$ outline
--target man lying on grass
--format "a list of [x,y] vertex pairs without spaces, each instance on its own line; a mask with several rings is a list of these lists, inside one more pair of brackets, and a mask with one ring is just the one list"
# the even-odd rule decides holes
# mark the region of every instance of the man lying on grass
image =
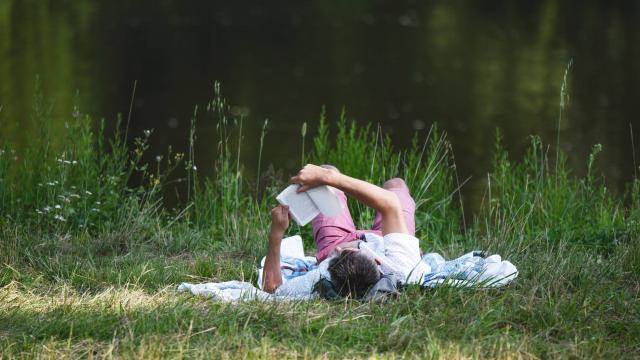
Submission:
[[[329,272],[334,289],[342,296],[361,297],[387,272],[393,272],[399,279],[401,283],[418,282],[426,271],[422,262],[418,239],[415,236],[415,203],[405,182],[399,178],[390,179],[384,183],[382,188],[368,182],[350,177],[339,172],[335,167],[328,165],[319,166],[308,164],[289,182],[293,184],[300,184],[299,193],[320,185],[328,185],[334,187],[343,206],[343,213],[337,216],[331,217],[320,214],[312,221],[313,233],[316,246],[316,256],[318,263],[329,261]],[[271,210],[272,221],[269,237],[268,251],[264,266],[263,289],[271,294],[283,283],[280,265],[280,248],[282,239],[289,225],[288,207],[280,205]],[[370,230],[357,230],[348,209],[345,193],[355,198],[376,211],[374,222]],[[384,243],[384,256],[378,255],[367,248],[366,241],[375,237]]]

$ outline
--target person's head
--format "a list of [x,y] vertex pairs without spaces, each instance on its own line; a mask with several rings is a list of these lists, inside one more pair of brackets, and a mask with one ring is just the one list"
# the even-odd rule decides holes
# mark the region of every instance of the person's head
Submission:
[[379,281],[380,277],[380,273],[376,261],[366,256],[362,251],[340,251],[337,256],[330,260],[328,269],[331,276],[331,280],[335,289],[340,295],[345,297],[350,296],[354,298],[359,298],[366,294],[369,289]]

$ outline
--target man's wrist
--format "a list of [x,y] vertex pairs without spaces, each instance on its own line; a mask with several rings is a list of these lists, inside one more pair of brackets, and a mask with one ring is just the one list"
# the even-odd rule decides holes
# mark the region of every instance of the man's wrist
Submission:
[[269,236],[269,240],[270,242],[277,241],[281,241],[284,235],[285,231],[281,229],[277,228],[275,228],[272,226],[270,230]]
[[337,179],[337,178],[340,174],[339,172],[328,169],[326,169],[326,174],[324,177],[324,181],[325,185],[336,187]]

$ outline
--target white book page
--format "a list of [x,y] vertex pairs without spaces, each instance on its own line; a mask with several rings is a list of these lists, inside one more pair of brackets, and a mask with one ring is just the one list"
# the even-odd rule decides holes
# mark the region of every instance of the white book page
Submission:
[[289,212],[294,219],[301,227],[308,223],[320,213],[320,211],[306,192],[298,193],[296,192],[300,185],[294,184],[284,189],[275,199],[281,204],[289,206]]
[[339,215],[343,210],[337,194],[334,192],[333,188],[325,185],[326,186],[320,186],[310,189],[306,191],[309,196],[313,201],[323,215],[331,217]]

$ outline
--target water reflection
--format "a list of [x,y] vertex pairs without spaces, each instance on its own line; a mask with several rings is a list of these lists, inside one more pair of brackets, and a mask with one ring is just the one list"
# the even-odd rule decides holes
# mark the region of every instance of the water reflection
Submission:
[[[246,128],[243,153],[249,165],[256,163],[259,132],[265,118],[271,119],[263,160],[291,172],[299,162],[288,155],[300,151],[299,127],[304,120],[314,125],[324,104],[330,119],[335,119],[344,106],[357,121],[379,123],[398,145],[406,145],[414,131],[424,131],[435,121],[450,134],[462,178],[474,177],[467,187],[467,196],[476,198],[490,164],[496,126],[503,129],[508,148],[515,157],[523,152],[530,134],[540,134],[547,143],[555,143],[560,85],[565,64],[572,57],[576,63],[570,78],[571,104],[561,126],[561,145],[570,155],[573,168],[581,174],[590,147],[598,142],[604,145],[600,167],[614,187],[618,187],[633,174],[629,124],[640,130],[635,104],[640,96],[640,6],[635,2],[581,1],[558,2],[553,0],[485,5],[474,1],[430,3],[369,1],[249,4],[244,2],[199,1],[186,3],[170,1],[0,1],[0,94],[2,133],[18,127],[16,141],[24,144],[34,140],[26,122],[33,99],[34,79],[38,73],[60,128],[69,116],[75,98],[83,109],[114,124],[115,113],[128,111],[133,80],[139,80],[132,118],[132,134],[155,128],[152,159],[170,144],[177,150],[184,150],[194,105],[204,106],[212,94],[213,80],[221,80],[234,114],[243,117]],[[199,121],[199,168],[210,172],[215,149],[206,139],[214,135],[213,122]]]

